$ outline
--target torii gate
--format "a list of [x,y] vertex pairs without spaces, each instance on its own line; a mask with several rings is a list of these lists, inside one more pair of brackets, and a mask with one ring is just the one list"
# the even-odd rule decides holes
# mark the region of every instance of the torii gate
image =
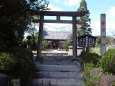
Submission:
[[[38,14],[40,14],[40,20],[34,20],[34,22],[41,24],[39,25],[39,29],[38,44],[37,55],[37,59],[38,61],[41,56],[42,41],[43,36],[42,38],[43,34],[43,23],[64,23],[68,24],[68,23],[72,24],[73,34],[73,38],[72,36],[73,40],[73,45],[72,43],[73,47],[73,59],[76,59],[77,57],[77,35],[76,24],[82,24],[86,23],[82,21],[77,21],[76,18],[77,17],[83,16],[89,12],[90,11],[84,11],[70,12],[56,11],[42,11]],[[56,16],[56,20],[44,20],[44,16]],[[72,17],[72,20],[60,20],[61,15],[62,16],[67,16]]]

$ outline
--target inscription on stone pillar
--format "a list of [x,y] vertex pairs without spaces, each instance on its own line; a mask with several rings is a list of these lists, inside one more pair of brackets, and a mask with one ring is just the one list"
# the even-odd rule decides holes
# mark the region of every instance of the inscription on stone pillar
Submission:
[[106,14],[101,14],[101,56],[103,56],[106,52]]

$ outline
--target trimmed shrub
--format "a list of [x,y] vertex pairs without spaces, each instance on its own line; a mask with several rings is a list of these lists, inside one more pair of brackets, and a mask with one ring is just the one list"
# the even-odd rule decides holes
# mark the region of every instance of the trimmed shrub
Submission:
[[93,63],[95,66],[98,62],[100,58],[101,60],[101,56],[97,55],[99,54],[94,53],[91,53],[87,54],[82,55],[81,59],[82,57],[82,62],[85,63]]
[[31,53],[29,53],[26,49],[20,48],[15,48],[11,49],[8,53],[1,53],[0,56],[0,65],[1,69],[0,73],[1,72],[7,75],[12,79],[13,78],[20,78],[22,81],[22,86],[30,86],[32,85],[32,81],[34,73],[35,66],[34,65],[34,61],[33,61]]
[[114,73],[115,75],[115,49],[109,49],[106,53],[101,60],[102,67],[106,73],[107,72]]
[[70,48],[67,46],[71,46],[71,42],[67,41],[65,41],[65,43],[61,46],[65,49],[68,50]]

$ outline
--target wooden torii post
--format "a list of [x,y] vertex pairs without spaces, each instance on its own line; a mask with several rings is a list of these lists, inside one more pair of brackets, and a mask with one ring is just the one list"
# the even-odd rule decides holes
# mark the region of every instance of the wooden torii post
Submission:
[[[89,12],[90,11],[84,11],[70,12],[56,11],[42,11],[38,14],[40,14],[40,20],[34,20],[33,22],[39,23],[40,25],[39,24],[39,29],[38,44],[37,55],[37,59],[38,61],[41,56],[42,41],[43,36],[42,38],[43,34],[43,23],[63,23],[67,24],[69,24],[67,23],[72,24],[73,34],[73,58],[76,59],[77,57],[77,35],[76,24],[82,24],[86,23],[82,21],[77,21],[76,18],[77,17],[83,16]],[[56,20],[44,20],[44,16],[56,16]],[[61,15],[62,16],[65,16],[72,17],[72,20],[60,20]]]

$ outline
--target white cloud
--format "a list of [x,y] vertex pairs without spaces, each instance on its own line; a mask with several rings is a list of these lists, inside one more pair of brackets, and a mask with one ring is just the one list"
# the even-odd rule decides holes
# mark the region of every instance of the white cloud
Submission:
[[[115,34],[115,22],[108,22],[107,20],[106,25],[106,35],[108,35],[112,36],[114,31]],[[91,25],[92,30],[93,28],[92,33],[94,36],[99,35],[100,35],[101,32],[100,27],[100,22],[95,22],[91,23]]]
[[60,1],[58,0],[54,0],[55,3],[58,3]]
[[92,24],[91,22],[92,33],[94,36],[99,35],[100,35],[100,23],[98,22],[93,22]]
[[106,29],[107,34],[112,36],[114,31],[115,34],[115,22],[107,22],[107,26],[106,24],[107,28],[107,31]]
[[48,7],[51,11],[62,11],[62,9],[58,7],[56,7],[51,4],[49,4]]
[[109,11],[109,17],[114,18],[115,18],[115,6],[112,6]]
[[77,5],[80,1],[81,0],[64,0],[64,4],[68,6],[73,6]]

